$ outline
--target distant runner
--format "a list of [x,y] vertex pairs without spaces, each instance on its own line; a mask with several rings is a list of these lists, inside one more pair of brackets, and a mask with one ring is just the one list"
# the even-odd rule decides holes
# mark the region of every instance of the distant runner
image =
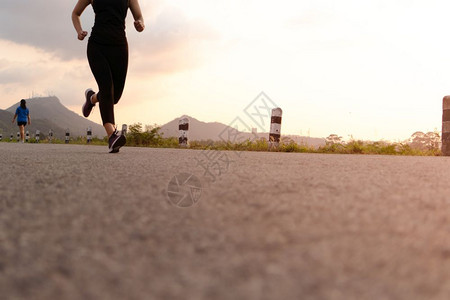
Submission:
[[95,22],[88,42],[87,51],[87,55],[90,67],[93,74],[98,85],[99,92],[95,93],[92,89],[85,90],[85,102],[82,108],[83,116],[88,117],[96,103],[99,103],[103,125],[109,138],[109,153],[115,153],[119,152],[120,147],[124,146],[126,142],[125,136],[119,133],[116,128],[114,117],[114,105],[118,103],[122,95],[126,78],[128,63],[128,45],[125,30],[125,19],[129,7],[135,20],[134,27],[138,32],[142,32],[145,27],[143,18],[138,0],[78,0],[78,1],[72,13],[72,22],[80,40],[84,40],[88,33],[82,29],[80,17],[83,12],[88,5],[92,5],[95,13]]
[[20,102],[20,105],[16,110],[12,123],[14,123],[17,117],[17,125],[19,125],[21,142],[24,143],[25,135],[24,131],[26,124],[30,125],[31,123],[30,115],[29,114],[29,110],[26,106],[26,102],[23,98]]

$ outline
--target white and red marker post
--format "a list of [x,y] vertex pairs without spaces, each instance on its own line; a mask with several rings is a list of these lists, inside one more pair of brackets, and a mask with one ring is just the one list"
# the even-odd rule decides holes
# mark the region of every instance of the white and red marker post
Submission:
[[70,133],[69,129],[67,129],[65,135],[65,143],[68,144],[70,139]]
[[53,132],[52,129],[49,129],[48,138],[50,144],[52,141],[53,136]]
[[189,119],[186,117],[185,117],[179,120],[179,146],[184,147],[188,147],[188,141],[189,123]]
[[87,142],[88,144],[92,142],[92,130],[90,126],[87,128]]
[[441,147],[442,155],[446,156],[450,156],[450,96],[445,96],[443,99],[443,106],[442,127],[442,145]]
[[272,147],[278,147],[280,141],[281,133],[282,112],[282,108],[273,108],[272,111],[271,121],[269,139],[269,146]]

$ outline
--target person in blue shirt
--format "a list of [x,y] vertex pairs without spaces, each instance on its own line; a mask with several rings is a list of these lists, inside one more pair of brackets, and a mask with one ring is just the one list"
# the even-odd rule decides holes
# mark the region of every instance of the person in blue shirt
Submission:
[[31,121],[30,117],[29,110],[26,106],[26,102],[23,98],[20,102],[20,106],[16,109],[16,112],[12,121],[12,123],[14,123],[17,117],[17,124],[19,127],[20,131],[20,135],[22,143],[24,142],[24,135],[25,137],[24,131],[26,124],[30,125]]

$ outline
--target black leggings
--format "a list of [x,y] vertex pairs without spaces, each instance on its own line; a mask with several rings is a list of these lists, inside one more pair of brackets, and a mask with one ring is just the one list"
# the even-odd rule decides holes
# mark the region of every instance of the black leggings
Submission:
[[99,102],[101,116],[103,124],[110,123],[115,125],[114,114],[114,105],[117,104],[122,95],[125,84],[128,64],[128,45],[123,45],[113,46],[96,44],[96,43],[89,40],[87,50],[87,55],[90,67],[93,74],[98,85],[99,92],[97,94],[97,98]]

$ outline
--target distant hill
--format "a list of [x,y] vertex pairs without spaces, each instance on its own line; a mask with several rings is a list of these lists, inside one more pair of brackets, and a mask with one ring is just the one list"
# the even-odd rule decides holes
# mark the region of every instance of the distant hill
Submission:
[[[36,130],[40,130],[42,134],[47,135],[50,127],[54,133],[54,137],[62,138],[65,134],[65,130],[64,130],[51,122],[47,120],[37,119],[36,120],[32,119],[32,124],[26,126],[26,131],[29,131],[31,136],[35,135]],[[9,138],[12,133],[15,139],[16,135],[19,130],[18,125],[17,127],[16,121],[14,124],[11,122],[14,116],[14,114],[8,111],[4,110],[0,110],[0,133],[2,133],[4,139]]]
[[[38,129],[46,136],[51,128],[55,137],[63,139],[67,128],[69,128],[72,137],[81,136],[85,136],[87,127],[91,127],[93,132],[93,136],[104,137],[105,133],[103,126],[86,119],[66,108],[57,97],[41,97],[37,98],[26,99],[30,113],[32,124],[26,128],[32,136]],[[188,116],[183,116],[173,120],[162,126],[160,131],[164,137],[179,137],[178,127],[180,118],[184,117],[188,117],[190,121],[189,130],[189,140],[208,140],[219,141],[223,139],[233,141],[233,137],[228,134],[230,131],[235,133],[236,129],[230,127],[222,123],[216,122],[203,122]],[[13,117],[17,107],[19,106],[19,102],[5,110],[0,110],[0,132],[3,133],[3,138],[8,138],[12,132],[15,136],[18,131],[17,125],[11,123]],[[325,144],[325,139],[321,138],[313,138],[295,135],[282,135],[282,139],[290,139],[300,144],[305,144],[316,147]],[[252,133],[239,131],[239,140],[251,139],[255,139]],[[269,134],[265,132],[261,133],[257,133],[258,138],[263,138],[268,139]]]
[[[179,123],[179,119],[186,117],[190,119],[189,132],[189,140],[209,140],[218,141],[223,139],[232,141],[232,136],[230,139],[226,131],[235,130],[227,125],[217,122],[203,122],[189,116],[182,116],[173,120],[162,126],[160,131],[164,137],[179,137],[179,132],[178,127]],[[295,135],[282,135],[283,138],[292,140],[300,144],[305,144],[316,147],[325,145],[325,138],[314,138]],[[240,139],[253,139],[254,137],[251,133],[239,131]],[[269,133],[257,133],[257,137],[268,139]]]
[[[30,111],[31,121],[31,125],[25,128],[34,134],[36,130],[40,130],[43,134],[47,135],[50,128],[54,132],[54,136],[58,138],[63,138],[66,130],[68,128],[72,137],[79,136],[85,136],[87,127],[91,127],[93,132],[93,136],[97,136],[101,138],[105,136],[105,132],[103,126],[86,119],[66,108],[57,97],[41,97],[37,98],[26,99],[28,107]],[[11,123],[12,119],[19,104],[19,102],[4,110],[0,110],[0,131],[3,130],[3,135],[17,132],[18,128],[16,124]]]
[[164,137],[179,137],[178,125],[179,127],[179,119],[186,117],[190,119],[189,126],[189,140],[209,140],[207,139],[215,140],[220,140],[219,136],[228,126],[221,123],[215,122],[206,123],[189,116],[181,116],[183,117],[177,118],[162,126],[160,131]]

